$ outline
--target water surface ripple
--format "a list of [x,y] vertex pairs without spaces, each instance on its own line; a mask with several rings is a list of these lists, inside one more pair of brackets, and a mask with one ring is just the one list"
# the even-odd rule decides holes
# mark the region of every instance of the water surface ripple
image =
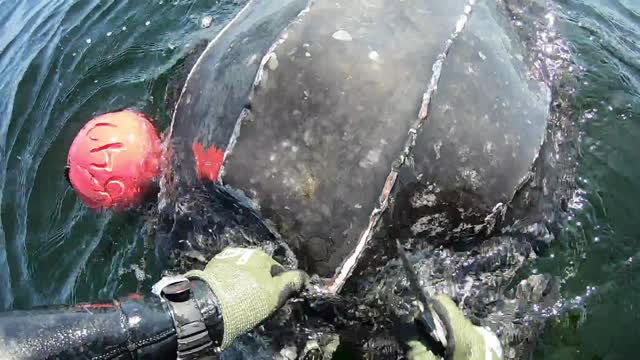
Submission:
[[[80,205],[63,176],[66,152],[75,134],[84,123],[94,115],[120,108],[133,108],[149,113],[163,128],[169,115],[166,102],[174,93],[170,79],[178,72],[187,53],[196,46],[212,38],[237,10],[238,5],[232,1],[78,1],[64,0],[30,1],[6,0],[0,4],[0,73],[0,194],[2,206],[0,232],[0,282],[6,289],[0,293],[0,309],[22,308],[34,305],[109,297],[124,291],[134,291],[145,275],[140,272],[142,244],[133,216],[92,213]],[[204,16],[213,16],[213,25],[205,29],[201,25]]]

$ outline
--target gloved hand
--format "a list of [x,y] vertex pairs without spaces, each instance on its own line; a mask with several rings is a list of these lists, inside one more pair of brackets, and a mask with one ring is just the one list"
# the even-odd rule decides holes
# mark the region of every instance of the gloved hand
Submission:
[[224,349],[230,345],[237,336],[251,329],[265,319],[286,302],[289,297],[301,290],[308,280],[307,274],[300,270],[289,271],[261,250],[257,249],[231,248],[226,248],[209,262],[203,271],[191,271],[185,274],[187,278],[200,279],[208,284],[218,299],[224,325],[224,333],[221,348]]
[[[493,360],[502,359],[502,349],[500,343],[495,334],[485,328],[473,325],[464,315],[463,313],[448,296],[441,295],[434,297],[434,305],[432,311],[436,313],[443,322],[447,330],[449,346],[447,353],[452,355],[452,360]],[[407,357],[412,360],[435,360],[440,358],[429,350],[425,344],[417,339],[413,339],[407,342],[409,349],[407,353]]]

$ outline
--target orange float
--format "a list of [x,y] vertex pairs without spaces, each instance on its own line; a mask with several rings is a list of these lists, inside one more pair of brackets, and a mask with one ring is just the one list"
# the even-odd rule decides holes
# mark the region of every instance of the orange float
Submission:
[[143,114],[127,110],[100,115],[91,120],[79,131],[70,148],[67,161],[69,179],[74,189],[84,204],[90,208],[98,210],[112,208],[120,211],[139,203],[145,192],[159,174],[162,155],[162,145],[155,128]]

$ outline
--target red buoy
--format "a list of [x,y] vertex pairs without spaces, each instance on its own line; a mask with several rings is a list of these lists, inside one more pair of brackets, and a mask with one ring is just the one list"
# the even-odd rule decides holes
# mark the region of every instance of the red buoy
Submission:
[[91,120],[79,131],[69,150],[68,157],[69,179],[78,196],[86,206],[97,210],[110,208],[122,210],[138,203],[145,192],[159,174],[162,155],[162,146],[155,128],[143,114],[127,110],[100,115]]

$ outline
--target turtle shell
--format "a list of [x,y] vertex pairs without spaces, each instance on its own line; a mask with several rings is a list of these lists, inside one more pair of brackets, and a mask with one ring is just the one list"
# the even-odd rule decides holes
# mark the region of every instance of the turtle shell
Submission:
[[[390,230],[395,237],[458,238],[489,232],[487,222],[499,204],[506,204],[528,172],[541,146],[548,116],[549,92],[545,86],[528,78],[521,47],[512,41],[514,37],[489,5],[477,4],[477,13],[470,17],[464,0],[441,2],[376,0],[312,1],[291,0],[280,3],[258,0],[250,1],[241,12],[206,49],[189,76],[175,112],[171,136],[179,172],[184,180],[205,178],[242,191],[294,249],[306,270],[330,278],[348,256],[378,229]],[[385,208],[389,215],[383,223],[378,221]],[[460,31],[461,20],[468,21],[466,30]],[[425,96],[431,80],[431,96]]]

